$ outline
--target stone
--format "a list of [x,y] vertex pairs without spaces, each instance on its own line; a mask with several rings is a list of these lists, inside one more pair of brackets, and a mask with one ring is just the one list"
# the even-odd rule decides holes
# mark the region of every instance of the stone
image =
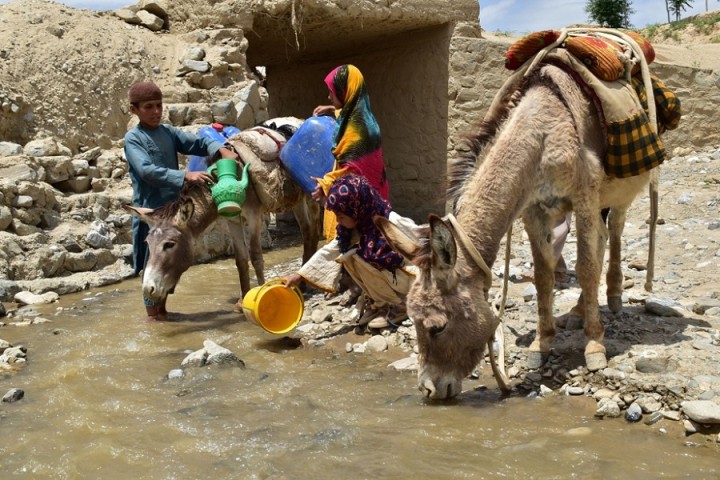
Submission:
[[6,157],[10,156],[23,155],[23,147],[20,145],[12,142],[4,141],[0,141],[0,157]]
[[243,361],[228,349],[220,346],[214,342],[207,340],[204,343],[204,349],[207,353],[206,360],[206,365],[231,366],[244,367],[245,365]]
[[158,31],[162,29],[164,24],[165,23],[163,19],[145,10],[141,10],[137,12],[137,15],[140,20],[141,24],[147,28],[152,31]]
[[138,25],[142,23],[142,21],[135,12],[127,8],[121,8],[114,11],[113,10],[113,14],[125,22],[134,25]]
[[679,303],[672,300],[656,297],[649,297],[645,303],[645,308],[647,312],[664,317],[684,317],[682,306]]
[[682,402],[681,405],[683,413],[693,421],[702,424],[720,424],[720,404],[710,400],[692,400]]
[[375,352],[382,352],[388,349],[388,345],[387,341],[384,336],[380,335],[373,335],[366,343],[366,347],[368,351]]
[[636,422],[642,419],[642,410],[640,406],[636,403],[632,403],[629,407],[625,413],[625,419],[629,422]]
[[52,292],[47,292],[41,295],[35,294],[31,292],[27,291],[22,291],[14,295],[14,300],[18,303],[25,305],[30,305],[49,304],[58,301],[59,297],[58,293]]
[[2,398],[2,402],[11,403],[21,400],[24,396],[24,390],[17,388],[13,388],[6,392]]
[[602,398],[598,403],[594,416],[603,418],[605,417],[612,418],[616,418],[621,415],[621,411],[616,401],[610,398]]

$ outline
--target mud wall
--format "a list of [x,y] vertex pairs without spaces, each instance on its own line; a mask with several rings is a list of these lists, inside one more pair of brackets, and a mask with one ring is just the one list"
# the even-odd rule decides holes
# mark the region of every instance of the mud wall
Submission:
[[271,117],[289,115],[304,117],[309,116],[316,105],[329,103],[327,98],[328,92],[323,80],[329,71],[340,63],[351,63],[357,66],[365,76],[373,111],[380,125],[393,207],[401,214],[424,221],[431,212],[443,212],[444,205],[441,197],[444,191],[447,152],[448,112],[449,53],[452,28],[449,24],[417,31],[412,31],[381,39],[350,52],[337,52],[333,57],[310,63],[278,65],[267,67],[267,87],[270,95],[269,112]]

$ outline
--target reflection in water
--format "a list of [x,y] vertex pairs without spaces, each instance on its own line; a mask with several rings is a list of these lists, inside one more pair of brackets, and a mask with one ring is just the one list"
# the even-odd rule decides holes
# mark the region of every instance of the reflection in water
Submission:
[[[501,398],[492,379],[484,378],[490,389],[471,382],[463,395],[452,403],[431,404],[417,394],[415,375],[385,368],[390,360],[382,354],[349,354],[331,349],[302,348],[298,340],[272,336],[231,310],[237,298],[237,275],[231,260],[190,268],[168,303],[174,322],[145,323],[139,278],[89,293],[66,296],[58,304],[36,308],[52,323],[0,329],[0,338],[28,347],[29,363],[20,374],[3,379],[1,391],[20,386],[27,393],[22,401],[0,407],[0,478],[67,479],[90,478],[115,479],[306,479],[378,478],[408,479],[471,478],[675,478],[679,477],[710,478],[716,475],[717,448],[683,446],[681,424],[663,421],[651,427],[593,418],[594,402],[586,398],[560,397],[545,399]],[[209,367],[187,370],[184,378],[168,380],[167,375],[189,352],[200,349],[207,338],[225,346],[245,361],[246,369]],[[299,256],[298,249],[278,254],[275,262]]]

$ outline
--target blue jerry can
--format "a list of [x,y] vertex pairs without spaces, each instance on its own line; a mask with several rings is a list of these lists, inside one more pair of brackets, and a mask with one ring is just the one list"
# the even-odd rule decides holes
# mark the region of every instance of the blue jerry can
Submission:
[[337,124],[336,120],[329,116],[316,116],[306,119],[293,136],[289,139],[280,152],[280,159],[292,178],[299,184],[304,191],[311,193],[318,184],[311,177],[322,177],[332,170],[335,161],[332,151],[333,138]]
[[[209,126],[202,127],[198,133],[198,136],[225,143],[227,138],[235,134],[240,132],[240,130],[233,126],[224,126],[218,123],[214,123]],[[188,171],[203,171],[207,170],[208,166],[206,157],[191,155],[188,164]]]

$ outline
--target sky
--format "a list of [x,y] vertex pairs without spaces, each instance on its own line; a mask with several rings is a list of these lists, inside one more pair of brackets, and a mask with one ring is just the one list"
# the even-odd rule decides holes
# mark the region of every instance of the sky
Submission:
[[[480,23],[482,28],[489,32],[499,32],[520,34],[549,29],[557,29],[572,24],[589,22],[585,10],[586,0],[479,0],[480,8]],[[631,25],[636,28],[641,28],[651,24],[667,23],[667,12],[665,6],[665,0],[632,0],[631,7],[636,12],[630,16]],[[683,12],[682,18],[705,12],[705,0],[691,0],[692,7]],[[709,11],[720,9],[720,0],[707,0]]]
[[[483,29],[489,32],[499,32],[521,34],[548,29],[555,29],[578,23],[589,23],[585,10],[586,0],[479,0],[480,8],[480,23]],[[632,27],[641,28],[648,25],[667,22],[667,13],[665,7],[665,0],[632,0],[632,8],[636,11],[631,17]],[[135,0],[65,0],[58,2],[77,8],[104,10],[111,10],[134,4]],[[710,11],[720,9],[720,0],[691,0],[692,7],[683,12],[683,18],[705,11],[706,2]],[[0,0],[0,4],[9,2],[11,0]]]

